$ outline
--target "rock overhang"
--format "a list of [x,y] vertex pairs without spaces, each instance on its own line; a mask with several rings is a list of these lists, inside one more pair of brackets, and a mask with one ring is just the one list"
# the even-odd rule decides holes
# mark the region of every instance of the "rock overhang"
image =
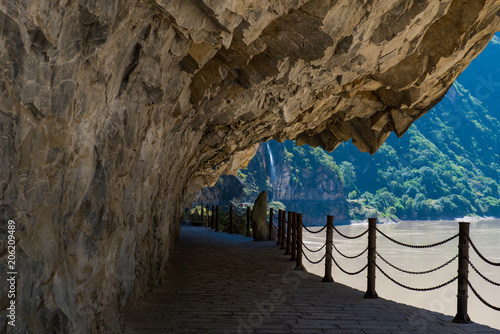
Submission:
[[[117,329],[116,310],[158,283],[179,230],[178,218],[183,207],[200,188],[215,183],[219,175],[233,173],[251,159],[261,141],[295,139],[299,145],[306,144],[332,150],[345,140],[352,140],[361,151],[375,152],[392,131],[399,136],[442,98],[457,76],[484,47],[500,26],[499,1],[412,1],[287,0],[281,1],[150,0],[141,2],[123,0],[117,2],[81,1],[17,3],[11,2],[0,5],[0,60],[3,66],[0,82],[0,118],[2,122],[1,196],[3,212],[20,222],[19,250],[26,277],[37,276],[19,283],[21,291],[30,291],[40,301],[33,305],[30,293],[20,296],[20,318],[26,313],[25,326],[32,331],[51,331],[50,325],[82,332]],[[27,317],[33,308],[41,311],[47,319]]]

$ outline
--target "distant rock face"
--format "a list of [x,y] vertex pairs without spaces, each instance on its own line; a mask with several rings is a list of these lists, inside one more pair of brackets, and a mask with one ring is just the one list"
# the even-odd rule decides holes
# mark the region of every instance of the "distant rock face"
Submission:
[[[401,136],[412,122],[438,102],[461,71],[479,53],[500,25],[500,2],[493,0],[474,1],[386,0],[359,1],[335,0],[197,0],[103,1],[63,0],[59,1],[4,1],[0,3],[0,153],[0,212],[3,220],[16,219],[18,281],[17,318],[20,332],[120,332],[119,309],[161,282],[161,274],[178,235],[181,210],[201,187],[214,184],[220,174],[231,174],[251,159],[260,142],[273,138],[280,140],[287,138],[332,150],[350,137],[361,150],[375,152],[392,130]],[[1,253],[0,269],[5,272],[5,252]],[[0,315],[5,316],[6,301],[2,298]]]
[[259,241],[263,241],[267,240],[268,235],[267,214],[267,191],[262,191],[257,198],[254,204],[251,214],[251,223],[253,235],[254,240]]

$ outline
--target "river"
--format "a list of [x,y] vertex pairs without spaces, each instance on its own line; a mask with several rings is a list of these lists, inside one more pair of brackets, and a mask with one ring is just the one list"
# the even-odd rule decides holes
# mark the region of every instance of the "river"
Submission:
[[[398,286],[386,278],[381,272],[377,270],[376,279],[376,290],[379,297],[454,316],[456,312],[456,303],[457,285],[456,281],[443,288],[427,292],[411,291]],[[377,238],[377,250],[380,255],[397,266],[410,271],[421,271],[434,268],[446,262],[458,253],[458,238],[438,247],[426,249],[415,249],[403,247],[395,244],[379,234]],[[406,221],[401,223],[381,224],[377,227],[391,237],[401,242],[418,245],[435,243],[458,233],[458,221]],[[470,225],[470,238],[485,257],[494,262],[500,262],[500,219],[474,220]],[[401,283],[418,288],[426,288],[446,282],[457,275],[458,262],[456,259],[447,266],[436,272],[423,275],[413,275],[402,273],[390,267],[377,257],[377,264],[388,274]],[[500,312],[490,309],[474,296],[469,287],[468,313],[472,321],[500,329]],[[469,267],[469,280],[478,293],[492,305],[500,308],[500,286],[495,286],[485,281],[473,269]],[[350,256],[358,254],[368,245],[366,235],[354,241],[342,238],[334,233],[334,243],[341,252]],[[335,281],[363,291],[366,291],[366,270],[355,276],[344,275],[334,264],[333,277]],[[482,274],[491,280],[500,283],[500,267],[491,266],[480,259],[470,247],[470,260]],[[345,270],[353,272],[363,267],[367,262],[366,253],[354,260],[343,259],[334,249],[334,257]],[[312,235],[304,231],[304,241],[309,248],[314,250],[322,246],[325,241],[326,232]],[[351,236],[359,234],[368,228],[366,223],[336,226],[340,232]],[[324,261],[317,265],[312,265],[304,259],[304,264],[309,272],[324,276]],[[320,258],[325,253],[323,251],[314,254],[308,253],[309,258],[314,261]],[[414,321],[421,321],[425,327],[425,315],[416,314]]]

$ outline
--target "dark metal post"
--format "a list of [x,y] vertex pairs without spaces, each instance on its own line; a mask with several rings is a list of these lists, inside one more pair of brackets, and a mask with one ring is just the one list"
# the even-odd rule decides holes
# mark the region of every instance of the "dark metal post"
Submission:
[[286,249],[284,255],[290,255],[291,253],[291,236],[292,230],[291,232],[292,216],[294,214],[290,211],[288,211],[287,229],[286,242]]
[[280,213],[282,213],[281,220],[281,244],[280,248],[281,250],[286,249],[286,210],[284,210]]
[[296,265],[295,270],[305,270],[305,267],[303,266],[302,259],[302,232],[303,228],[302,221],[302,214],[300,213],[298,214],[297,215],[296,225],[297,235],[297,242],[296,240],[297,246],[297,250]]
[[250,208],[251,207],[247,206],[246,219],[247,217],[247,229],[246,236],[250,236]]
[[468,297],[468,267],[469,245],[469,231],[470,223],[466,222],[459,222],[459,234],[458,257],[458,281],[457,304],[457,313],[452,322],[463,323],[470,323],[471,320],[467,313],[468,303],[467,305]]
[[215,221],[215,207],[216,206],[212,205],[212,209],[211,222],[211,229],[214,229]]
[[377,295],[375,287],[376,269],[376,230],[377,218],[368,218],[369,225],[368,229],[368,262],[367,285],[367,290],[365,293],[364,298],[378,298],[378,293]]
[[269,215],[269,227],[268,240],[271,241],[273,240],[273,226],[274,228],[273,221],[274,216],[273,218],[274,213],[273,212],[273,208],[270,208]]
[[280,208],[278,211],[278,220],[277,224],[278,226],[277,241],[276,245],[281,245],[281,232],[282,226],[281,228],[282,216],[282,211]]
[[233,232],[233,207],[234,206],[230,205],[229,218],[229,233],[232,234]]
[[297,252],[297,214],[298,213],[294,212],[292,214],[292,230],[291,249],[291,256],[290,261],[296,261],[297,257],[296,258]]
[[204,215],[203,211],[204,209],[203,204],[201,204],[200,207],[200,225],[203,226],[203,221]]
[[325,271],[325,275],[323,279],[322,278],[322,282],[332,282],[334,281],[332,275],[332,266],[333,262],[332,261],[333,239],[333,228],[334,216],[328,215],[327,218],[326,246]]
[[215,231],[219,231],[219,205],[216,205],[216,218]]

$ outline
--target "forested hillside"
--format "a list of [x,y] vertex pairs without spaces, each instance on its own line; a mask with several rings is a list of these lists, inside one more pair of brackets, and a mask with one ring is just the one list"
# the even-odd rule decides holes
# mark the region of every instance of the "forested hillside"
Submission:
[[392,135],[378,152],[374,155],[360,153],[349,143],[345,143],[332,154],[336,162],[346,161],[353,164],[354,172],[346,178],[356,178],[354,185],[346,184],[350,200],[350,212],[352,217],[359,218],[364,216],[367,210],[374,209],[385,215],[395,215],[402,219],[415,219],[457,217],[465,215],[482,215],[500,216],[499,194],[500,166],[500,69],[497,62],[500,57],[500,44],[496,37],[483,52],[456,81],[443,100],[432,110],[414,124],[402,138]]
[[392,218],[409,219],[449,218],[469,215],[500,216],[499,186],[500,180],[500,78],[500,41],[497,34],[485,50],[456,81],[443,100],[432,110],[414,124],[403,137],[397,138],[393,133],[376,154],[362,153],[349,142],[343,144],[332,153],[306,146],[298,147],[290,140],[280,144],[274,141],[262,144],[258,153],[246,169],[240,170],[238,175],[245,183],[245,193],[240,200],[252,201],[261,190],[267,190],[271,199],[286,202],[292,202],[295,207],[299,201],[307,201],[306,207],[315,201],[324,203],[324,211],[339,214],[344,218],[361,219],[375,214]]

